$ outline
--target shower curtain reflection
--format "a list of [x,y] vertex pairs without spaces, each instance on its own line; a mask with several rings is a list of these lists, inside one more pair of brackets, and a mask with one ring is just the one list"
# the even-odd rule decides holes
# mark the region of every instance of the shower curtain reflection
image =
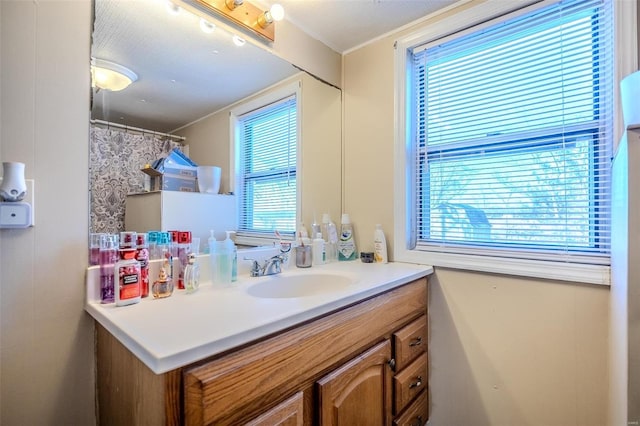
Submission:
[[175,147],[182,149],[183,145],[173,140],[169,137],[155,135],[151,132],[147,133],[127,130],[108,126],[104,128],[92,123],[90,134],[89,184],[90,190],[90,233],[117,233],[125,230],[124,225],[125,201],[128,193],[144,192],[144,174],[140,170],[147,164],[151,163],[158,158],[165,156]]

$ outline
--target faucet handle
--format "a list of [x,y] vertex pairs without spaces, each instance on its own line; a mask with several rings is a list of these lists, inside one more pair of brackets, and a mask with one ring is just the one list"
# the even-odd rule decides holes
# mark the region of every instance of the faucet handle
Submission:
[[243,260],[253,261],[252,262],[252,268],[250,272],[251,274],[251,276],[258,276],[260,272],[260,268],[261,269],[258,261],[254,259],[246,257],[244,257]]

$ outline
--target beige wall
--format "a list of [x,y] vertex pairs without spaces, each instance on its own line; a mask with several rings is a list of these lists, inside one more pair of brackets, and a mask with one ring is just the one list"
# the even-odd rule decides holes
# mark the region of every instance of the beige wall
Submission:
[[[300,143],[301,169],[299,178],[302,219],[309,229],[315,214],[320,222],[322,213],[330,213],[335,222],[339,217],[341,210],[341,90],[319,81],[306,73],[302,72],[257,95],[262,96],[298,80],[301,84],[301,96],[299,100],[301,113],[301,139]],[[187,138],[186,142],[189,146],[189,156],[198,164],[218,166],[222,168],[221,191],[226,192],[230,190],[231,174],[230,161],[230,111],[236,106],[255,99],[254,95],[175,132]]]
[[[0,230],[0,423],[4,425],[23,424],[94,424],[93,325],[82,309],[88,221],[88,153],[90,5],[88,0],[35,2],[3,0],[0,4],[1,54],[0,161],[25,161],[28,177],[36,181],[36,226],[28,230]],[[604,424],[607,391],[606,350],[608,289],[601,287],[438,270],[431,287],[432,425],[480,424]],[[352,215],[360,248],[370,249],[374,223],[382,223],[392,242],[393,208],[393,40],[388,38],[346,55],[344,69],[345,100],[344,210]],[[194,156],[213,155],[192,147]]]
[[[436,268],[430,290],[430,358],[431,425],[563,425],[574,424],[599,426],[606,424],[608,387],[607,345],[609,288],[440,269]],[[360,250],[371,250],[374,225],[381,222],[389,241],[393,242],[394,72],[394,42],[401,34],[395,34],[345,55],[343,65],[344,113],[344,209],[355,223],[356,240]]]
[[95,423],[94,402],[93,322],[83,310],[85,269],[87,264],[88,218],[88,176],[89,62],[91,5],[89,1],[20,1],[4,0],[0,3],[1,59],[0,156],[1,161],[20,161],[26,163],[26,177],[35,180],[36,227],[23,230],[0,230],[0,425],[90,425]]

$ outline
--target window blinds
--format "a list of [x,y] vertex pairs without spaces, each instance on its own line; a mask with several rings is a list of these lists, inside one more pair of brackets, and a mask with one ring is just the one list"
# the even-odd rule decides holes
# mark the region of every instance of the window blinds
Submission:
[[248,235],[273,237],[274,230],[284,233],[295,233],[296,223],[296,210],[297,118],[296,97],[292,96],[246,114],[239,117],[241,149],[240,160],[240,200],[239,235]]
[[416,240],[418,249],[497,256],[608,264],[610,224],[610,164],[612,140],[613,39],[611,2],[607,0],[565,1],[440,40],[414,49],[412,81],[415,112],[415,206]]

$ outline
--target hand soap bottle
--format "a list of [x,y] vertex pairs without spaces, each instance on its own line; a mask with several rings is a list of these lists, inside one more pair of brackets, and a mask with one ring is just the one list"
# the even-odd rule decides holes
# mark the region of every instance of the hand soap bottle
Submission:
[[356,248],[352,224],[351,224],[349,215],[345,213],[342,215],[341,226],[341,231],[338,246],[338,260],[345,261],[355,260],[357,256]]

